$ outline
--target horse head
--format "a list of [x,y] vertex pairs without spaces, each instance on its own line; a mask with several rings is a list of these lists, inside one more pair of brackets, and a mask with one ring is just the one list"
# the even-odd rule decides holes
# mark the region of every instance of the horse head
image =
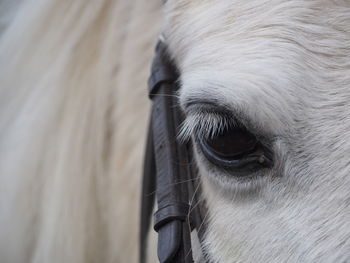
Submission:
[[348,1],[215,1],[211,0],[191,1],[169,1],[165,4],[166,18],[163,34],[170,53],[180,72],[179,104],[186,116],[179,139],[192,141],[202,187],[202,197],[207,208],[205,237],[202,245],[205,256],[213,262],[344,262],[349,259],[350,237],[349,211],[350,197],[350,164],[349,160],[350,144],[350,6]]

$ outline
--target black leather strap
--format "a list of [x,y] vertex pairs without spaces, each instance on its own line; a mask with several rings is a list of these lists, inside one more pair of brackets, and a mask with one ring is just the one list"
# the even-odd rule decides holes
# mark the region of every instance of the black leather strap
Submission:
[[[190,226],[186,220],[186,215],[188,215],[188,192],[186,188],[187,184],[181,184],[182,181],[187,182],[189,178],[182,178],[185,176],[180,172],[179,162],[181,147],[176,140],[177,130],[179,126],[179,119],[178,112],[173,110],[177,105],[173,93],[177,86],[171,84],[163,83],[158,89],[158,95],[153,97],[153,111],[152,115],[154,147],[156,159],[157,181],[157,188],[156,192],[157,196],[158,210],[157,215],[162,214],[161,220],[156,221],[158,233],[158,256],[161,263],[178,262],[193,262],[189,260],[190,256],[190,243],[185,243],[190,239],[188,231],[183,231]],[[165,212],[174,212],[179,213],[179,216],[174,216],[174,214]],[[186,208],[186,209],[179,209],[179,207]],[[165,209],[171,207],[174,209]],[[183,249],[179,248],[184,245]]]
[[139,263],[144,263],[147,256],[147,243],[150,224],[151,222],[151,217],[153,210],[154,206],[156,183],[156,174],[155,159],[153,143],[152,124],[150,123],[147,140],[145,156],[144,163],[144,170],[142,188],[141,222],[140,231]]
[[[156,47],[156,55],[153,60],[151,74],[148,81],[149,92],[149,96],[152,100],[155,95],[159,94],[159,89],[161,85],[166,83],[169,84],[173,84],[177,81],[178,77],[178,73],[176,68],[172,65],[171,61],[166,52],[166,48],[163,42],[159,41]],[[170,91],[171,95],[174,92]],[[176,90],[176,87],[173,88]]]
[[[194,196],[195,190],[199,185],[192,183],[194,169],[191,165],[191,152],[186,144],[182,144],[176,139],[183,117],[176,96],[178,89],[177,81],[178,77],[177,69],[173,65],[167,54],[165,45],[160,41],[156,49],[156,55],[152,67],[152,74],[149,80],[149,96],[153,102],[151,123],[145,161],[144,186],[144,194],[155,188],[158,209],[155,215],[155,223],[154,228],[158,233],[158,257],[161,263],[193,263],[190,234],[193,227],[201,225],[201,218],[198,206],[190,213],[190,201],[196,202],[198,196]],[[141,225],[141,239],[147,238],[147,232],[145,228],[149,223],[149,219],[144,218],[150,215],[149,209],[153,206],[153,201],[149,195],[143,194]],[[141,240],[140,262],[145,262],[145,254],[146,244],[145,240]],[[150,153],[154,157],[149,157]]]

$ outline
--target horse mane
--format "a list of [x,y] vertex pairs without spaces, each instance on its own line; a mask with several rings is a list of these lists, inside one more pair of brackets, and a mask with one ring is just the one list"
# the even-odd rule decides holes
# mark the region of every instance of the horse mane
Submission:
[[98,1],[22,0],[3,5],[11,15],[1,23],[0,48],[0,237],[0,253],[2,262],[133,262],[137,261],[138,218],[142,162],[148,111],[146,84],[153,49],[159,29],[161,1],[102,0]]

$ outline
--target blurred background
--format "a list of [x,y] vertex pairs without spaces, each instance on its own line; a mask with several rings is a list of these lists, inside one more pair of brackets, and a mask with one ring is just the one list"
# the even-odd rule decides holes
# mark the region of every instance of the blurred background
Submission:
[[149,110],[146,85],[153,52],[162,21],[161,0],[0,0],[0,256],[0,263],[27,262],[75,262],[137,262],[139,207],[143,153]]

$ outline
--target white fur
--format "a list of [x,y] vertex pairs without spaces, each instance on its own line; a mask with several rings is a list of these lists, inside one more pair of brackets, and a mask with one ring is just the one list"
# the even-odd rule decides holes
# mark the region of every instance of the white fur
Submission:
[[143,148],[148,117],[147,80],[151,58],[161,22],[161,1],[125,0],[116,1],[104,0],[95,1],[77,0],[22,0],[1,2],[2,12],[9,15],[3,20],[0,48],[0,263],[48,262],[69,263],[104,262],[137,262],[140,189],[142,168]]
[[[350,161],[350,1],[262,0],[224,0],[218,1],[210,0],[186,1],[167,1],[167,22],[164,32],[171,54],[180,69],[182,88],[179,95],[181,104],[207,99],[213,100],[229,107],[239,120],[253,132],[273,141],[275,167],[261,176],[250,175],[248,181],[235,178],[233,172],[224,177],[223,172],[207,162],[198,150],[197,161],[203,183],[203,194],[209,210],[208,228],[204,245],[205,254],[214,262],[226,263],[233,262],[350,262]],[[187,134],[200,129],[208,129],[200,134],[206,134],[219,124],[211,114],[189,111],[186,124]]]

